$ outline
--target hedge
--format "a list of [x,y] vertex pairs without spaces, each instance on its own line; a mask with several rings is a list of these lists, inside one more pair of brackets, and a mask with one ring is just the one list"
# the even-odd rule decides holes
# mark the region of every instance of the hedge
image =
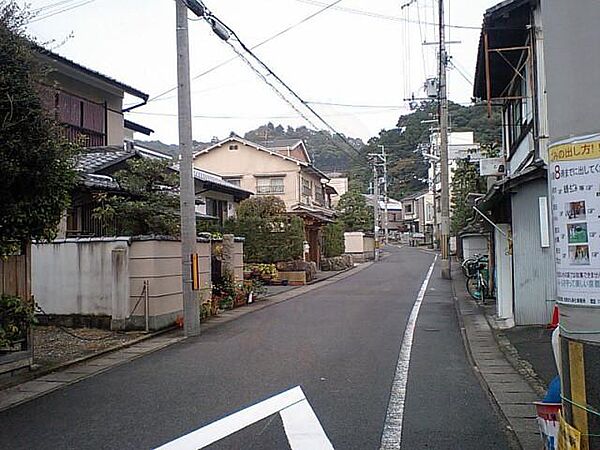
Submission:
[[244,247],[244,256],[245,262],[254,263],[274,263],[282,261],[288,261],[302,258],[304,237],[304,227],[303,222],[299,217],[279,216],[270,218],[258,217],[247,217],[228,221],[225,225],[225,232],[240,236],[245,238]]
[[326,225],[323,230],[323,251],[326,258],[341,256],[345,250],[344,231],[344,224],[337,222]]

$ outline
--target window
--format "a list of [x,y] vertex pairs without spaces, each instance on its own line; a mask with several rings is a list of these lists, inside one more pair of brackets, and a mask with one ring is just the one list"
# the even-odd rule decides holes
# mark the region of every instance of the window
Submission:
[[312,181],[302,178],[302,195],[306,197],[312,197]]
[[225,178],[224,177],[225,181],[229,182],[229,183],[239,187],[240,185],[241,187],[241,178],[239,177],[235,177],[233,178]]
[[229,145],[229,150],[232,151],[237,151],[238,149],[238,145],[236,144],[233,144]]
[[256,190],[257,194],[284,194],[284,177],[261,177],[257,179],[257,185]]
[[315,184],[315,195],[314,197],[316,202],[320,204],[324,204],[324,197],[323,186],[319,183],[320,184]]
[[56,102],[57,107],[56,112],[57,120],[64,125],[64,136],[71,142],[76,142],[85,146],[98,146],[105,145],[106,108],[104,104],[92,102],[59,90]]
[[222,200],[217,200],[209,198],[206,198],[206,214],[217,218],[220,224],[224,224],[223,223],[226,217],[227,207],[227,202]]
[[405,206],[405,212],[408,214],[412,214],[412,204],[408,203]]

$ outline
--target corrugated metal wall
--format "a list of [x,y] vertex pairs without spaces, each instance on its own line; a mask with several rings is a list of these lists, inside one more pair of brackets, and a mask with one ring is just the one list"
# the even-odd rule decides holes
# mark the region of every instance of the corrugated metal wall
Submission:
[[514,290],[514,305],[515,321],[517,325],[542,324],[549,323],[555,295],[554,263],[552,257],[552,247],[546,248],[541,248],[539,209],[539,197],[548,196],[546,180],[538,180],[520,186],[517,192],[512,197],[513,253]]

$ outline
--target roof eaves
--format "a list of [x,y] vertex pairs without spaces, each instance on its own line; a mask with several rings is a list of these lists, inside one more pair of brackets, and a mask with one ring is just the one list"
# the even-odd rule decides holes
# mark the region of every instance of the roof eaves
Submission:
[[245,139],[235,135],[236,136],[231,136],[209,147],[194,153],[194,158],[201,154],[210,152],[215,149],[220,147],[229,142],[234,141],[239,143],[256,149],[284,159],[301,165],[308,166],[311,164],[279,153],[261,145]]
[[32,47],[34,51],[42,55],[55,62],[66,65],[78,71],[112,86],[124,91],[124,92],[146,101],[148,100],[149,95],[139,90],[96,71],[83,66],[69,59],[51,51],[37,44],[31,43]]

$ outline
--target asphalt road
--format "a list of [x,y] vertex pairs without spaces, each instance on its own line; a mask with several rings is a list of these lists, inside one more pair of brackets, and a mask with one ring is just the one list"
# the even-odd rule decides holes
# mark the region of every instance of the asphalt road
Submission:
[[[0,449],[134,449],[154,448],[246,407],[300,385],[335,449],[379,449],[397,362],[407,320],[433,256],[425,251],[404,248],[392,250],[389,257],[350,277],[293,299],[253,313],[175,345],[0,414]],[[468,363],[461,339],[448,282],[441,281],[436,267],[423,302],[415,333],[408,380],[402,439],[404,449],[508,449],[509,445],[502,420],[498,417]],[[289,449],[281,418],[277,413],[209,447],[217,449]]]

